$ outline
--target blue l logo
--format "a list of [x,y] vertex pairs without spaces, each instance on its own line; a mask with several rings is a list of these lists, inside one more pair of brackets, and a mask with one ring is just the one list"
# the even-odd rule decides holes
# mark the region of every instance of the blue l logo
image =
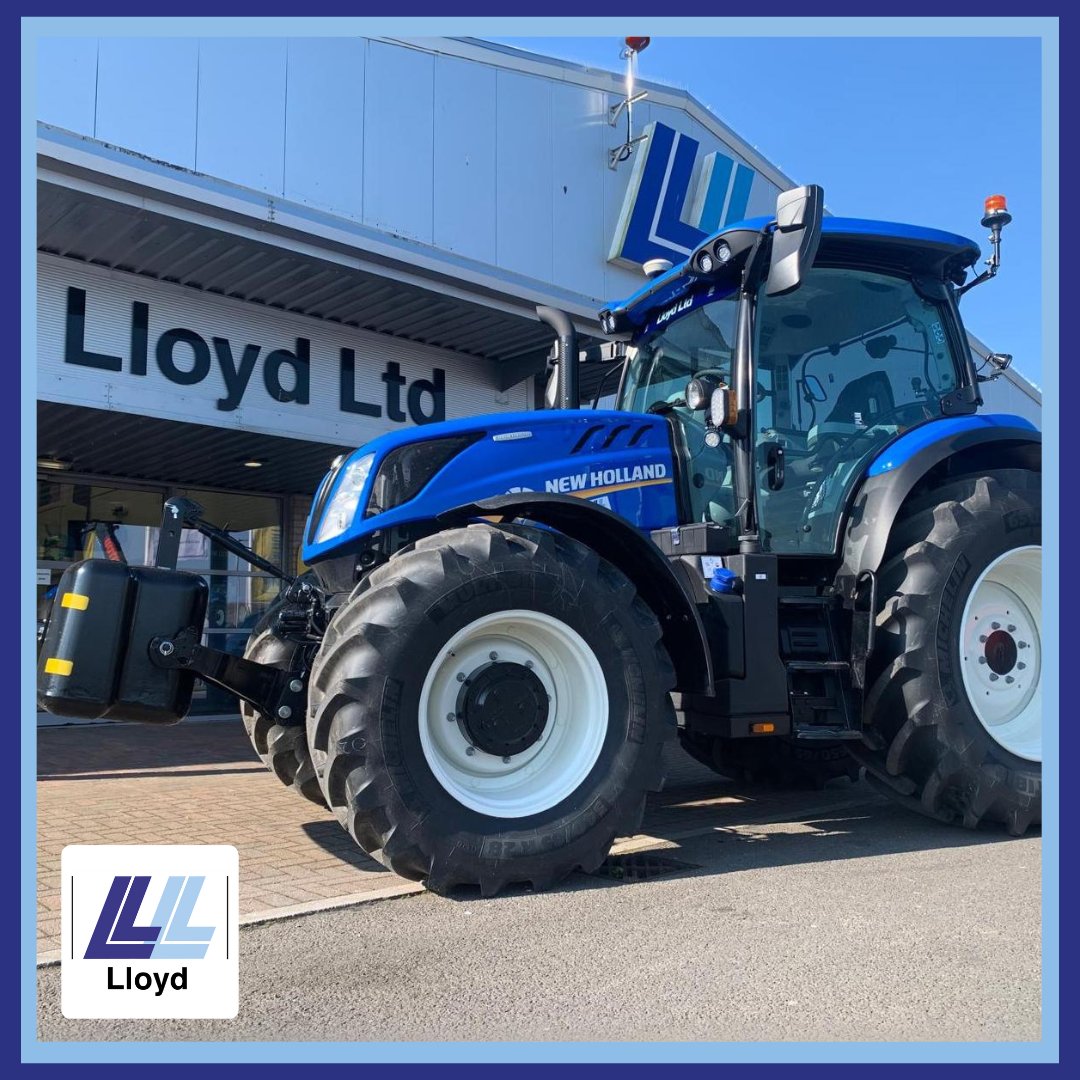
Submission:
[[645,149],[635,160],[618,226],[608,258],[638,266],[652,258],[665,258],[677,263],[688,256],[695,247],[710,234],[745,217],[755,173],[752,169],[719,152],[710,153],[702,162],[698,181],[691,194],[691,182],[699,147],[698,141],[661,123],[656,121],[646,127]]
[[135,925],[151,879],[147,876],[115,876],[85,953],[85,959],[203,959],[216,928],[190,925],[192,914],[205,880],[202,876],[168,876],[150,925]]

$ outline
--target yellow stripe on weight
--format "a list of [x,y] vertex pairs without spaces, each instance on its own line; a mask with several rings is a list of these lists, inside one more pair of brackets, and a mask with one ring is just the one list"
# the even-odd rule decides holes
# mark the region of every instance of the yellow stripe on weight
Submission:
[[79,610],[86,610],[89,604],[90,596],[69,592],[63,595],[61,602],[61,607]]
[[73,668],[73,662],[69,660],[57,658],[50,658],[45,661],[44,670],[46,674],[61,676],[69,676]]

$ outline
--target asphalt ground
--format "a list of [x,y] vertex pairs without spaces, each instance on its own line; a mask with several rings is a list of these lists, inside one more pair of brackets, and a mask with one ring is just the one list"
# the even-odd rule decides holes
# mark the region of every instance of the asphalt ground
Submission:
[[642,836],[620,843],[626,856],[605,874],[576,877],[545,895],[519,889],[485,901],[467,890],[448,900],[424,892],[244,927],[241,931],[241,1008],[232,1021],[68,1021],[59,1014],[60,968],[39,969],[39,1037],[43,1040],[1009,1040],[1038,1040],[1040,1033],[1040,836],[1011,839],[994,830],[970,832],[943,826],[894,807],[862,783],[838,782],[823,791],[777,793],[717,778],[685,766],[646,817]]

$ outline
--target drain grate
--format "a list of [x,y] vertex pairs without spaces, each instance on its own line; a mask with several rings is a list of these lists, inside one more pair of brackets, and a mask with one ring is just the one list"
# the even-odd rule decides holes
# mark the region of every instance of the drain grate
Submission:
[[590,875],[621,881],[641,881],[685,871],[699,869],[698,865],[654,853],[641,852],[610,856]]

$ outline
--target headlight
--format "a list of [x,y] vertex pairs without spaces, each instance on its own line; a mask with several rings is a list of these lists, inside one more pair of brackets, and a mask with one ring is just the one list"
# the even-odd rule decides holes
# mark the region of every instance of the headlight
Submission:
[[391,451],[382,461],[372,486],[372,495],[365,514],[370,517],[394,508],[415,497],[446,462],[483,436],[483,431],[467,435],[439,438],[408,444]]
[[336,489],[327,506],[320,523],[315,538],[315,543],[321,543],[334,538],[344,532],[355,519],[362,491],[371,470],[375,454],[369,453],[354,460],[344,468],[337,482]]

